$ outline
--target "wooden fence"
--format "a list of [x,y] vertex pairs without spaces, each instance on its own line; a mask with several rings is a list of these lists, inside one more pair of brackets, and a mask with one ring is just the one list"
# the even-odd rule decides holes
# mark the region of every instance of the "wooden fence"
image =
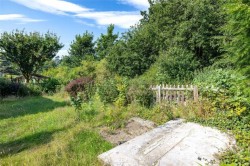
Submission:
[[198,90],[197,86],[189,85],[176,85],[178,86],[172,85],[158,85],[154,86],[151,86],[151,90],[153,90],[156,96],[156,102],[160,103],[163,101],[168,101],[172,102],[183,103],[190,99],[196,102],[198,101]]

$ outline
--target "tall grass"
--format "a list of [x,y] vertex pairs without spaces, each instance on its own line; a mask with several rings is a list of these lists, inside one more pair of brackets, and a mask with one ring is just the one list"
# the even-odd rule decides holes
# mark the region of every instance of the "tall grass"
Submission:
[[101,165],[97,160],[97,155],[111,148],[111,144],[103,140],[95,130],[90,128],[91,126],[84,121],[80,122],[75,122],[76,115],[73,108],[66,103],[64,98],[57,96],[47,96],[43,97],[32,97],[8,101],[3,101],[0,105],[0,165]]

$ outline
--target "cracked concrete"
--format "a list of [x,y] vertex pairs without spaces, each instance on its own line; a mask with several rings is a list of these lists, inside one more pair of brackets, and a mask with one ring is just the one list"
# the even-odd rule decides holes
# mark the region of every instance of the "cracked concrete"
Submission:
[[176,120],[170,121],[165,124],[132,139],[127,142],[112,149],[98,156],[101,161],[103,161],[104,165],[121,166],[147,166],[156,165],[160,166],[183,165],[219,165],[219,160],[217,156],[221,152],[234,147],[236,143],[232,137],[225,133],[223,133],[216,129],[208,127],[205,127],[195,123],[185,123],[183,119]]

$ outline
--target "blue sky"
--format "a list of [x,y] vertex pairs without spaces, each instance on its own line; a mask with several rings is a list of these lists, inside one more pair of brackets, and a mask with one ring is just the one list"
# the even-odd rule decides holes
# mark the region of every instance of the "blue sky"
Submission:
[[6,31],[10,32],[16,29],[24,29],[28,32],[33,31],[38,31],[45,34],[48,31],[53,32],[60,36],[60,40],[65,46],[60,50],[59,55],[66,55],[70,44],[73,41],[76,34],[81,34],[86,31],[93,32],[95,39],[98,38],[101,33],[106,33],[106,27],[111,23],[115,25],[115,32],[121,33],[127,30],[130,26],[135,24],[141,18],[140,11],[145,10],[149,7],[148,0],[0,0],[0,33]]

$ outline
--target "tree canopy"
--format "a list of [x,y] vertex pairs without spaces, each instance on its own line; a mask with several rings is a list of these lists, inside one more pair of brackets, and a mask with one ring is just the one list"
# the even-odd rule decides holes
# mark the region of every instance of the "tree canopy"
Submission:
[[70,58],[68,57],[66,57],[65,62],[74,66],[78,66],[82,60],[90,59],[94,59],[95,57],[95,52],[94,47],[95,43],[93,42],[93,38],[94,38],[93,34],[87,31],[81,35],[77,35],[76,34],[75,39],[71,44],[69,50],[69,54]]
[[[220,27],[225,23],[225,15],[221,12],[224,2],[221,0],[169,0],[156,0],[154,1],[150,1],[150,7],[148,12],[142,12],[143,19],[136,25],[128,30],[123,36],[119,42],[121,46],[116,45],[112,48],[112,52],[108,58],[110,69],[119,74],[132,77],[143,74],[156,60],[158,58],[161,51],[167,51],[173,47],[178,48],[182,48],[194,56],[196,60],[200,63],[199,67],[205,67],[210,65],[213,63],[213,59],[222,55],[220,48],[220,41],[216,38],[221,35]],[[174,57],[179,55],[170,55]]]
[[13,75],[11,74],[16,75],[14,74],[18,75],[19,73],[17,69],[16,70],[16,66],[13,65],[10,61],[6,60],[6,58],[2,55],[0,53],[0,75],[1,73],[4,74],[8,74]]
[[4,58],[8,61],[13,63],[13,64],[17,65],[20,71],[25,78],[28,83],[31,78],[32,74],[34,74],[38,71],[40,67],[42,67],[45,62],[52,59],[63,46],[59,41],[59,38],[55,34],[48,32],[43,35],[38,32],[25,33],[24,31],[17,30],[10,33],[6,32],[2,33],[0,39],[0,52]]
[[226,4],[225,6],[227,18],[227,22],[223,28],[224,38],[224,45],[223,47],[231,59],[235,59],[238,67],[239,68],[249,77],[250,77],[250,2],[246,0],[235,0],[231,2]]
[[118,38],[118,34],[113,34],[114,29],[114,25],[112,24],[109,26],[108,26],[107,30],[107,34],[101,34],[100,38],[97,40],[96,45],[96,52],[98,59],[102,59],[108,55],[111,48],[113,46],[117,39]]

